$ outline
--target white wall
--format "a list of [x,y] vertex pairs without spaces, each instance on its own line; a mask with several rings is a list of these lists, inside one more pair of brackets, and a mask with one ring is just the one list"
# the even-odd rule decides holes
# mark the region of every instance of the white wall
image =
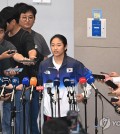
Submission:
[[51,37],[55,34],[59,33],[65,35],[67,37],[68,41],[68,55],[72,56],[73,58],[74,54],[74,22],[73,24],[74,19],[73,14],[74,16],[74,0],[50,0],[52,1],[51,4],[36,4],[32,2],[34,0],[3,0],[5,1],[0,1],[4,4],[0,4],[0,9],[1,9],[8,5],[11,6],[15,6],[13,5],[20,2],[24,2],[33,5],[37,10],[36,23],[34,25],[33,29],[42,34],[45,38],[49,46],[49,41]]

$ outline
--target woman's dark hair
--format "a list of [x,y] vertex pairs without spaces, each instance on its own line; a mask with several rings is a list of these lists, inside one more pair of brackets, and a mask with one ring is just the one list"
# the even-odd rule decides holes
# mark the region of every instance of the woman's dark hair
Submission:
[[[50,45],[52,41],[54,38],[59,38],[62,42],[64,45],[65,48],[67,45],[67,41],[66,37],[60,34],[57,34],[53,36],[50,40]],[[66,48],[66,50],[65,53],[67,50]]]
[[55,119],[51,119],[47,121],[43,124],[43,134],[69,134],[69,129],[67,123],[66,124],[63,120],[56,118]]

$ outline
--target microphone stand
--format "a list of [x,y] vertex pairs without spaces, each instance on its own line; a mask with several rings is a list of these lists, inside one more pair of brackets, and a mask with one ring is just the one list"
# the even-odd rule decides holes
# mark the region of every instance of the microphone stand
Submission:
[[58,117],[60,117],[60,103],[59,90],[57,85],[57,89],[58,101]]
[[98,123],[97,110],[97,99],[98,93],[98,89],[95,89],[95,134],[99,133],[98,132]]
[[41,134],[41,104],[43,96],[42,90],[41,92],[40,90],[39,97],[39,107],[40,111],[39,112],[39,126],[40,130],[39,130]]
[[[11,134],[15,134],[15,122],[16,112],[15,99],[15,95],[11,97],[13,97],[13,99],[11,101]],[[13,87],[13,91],[15,94],[15,89]],[[12,101],[13,103],[13,108],[12,105]]]
[[69,110],[71,110],[71,101],[72,103],[70,96],[70,92],[68,88],[67,87],[68,92],[67,96],[69,100],[68,99],[69,105]]
[[53,95],[51,91],[51,88],[47,88],[47,91],[50,97],[50,101],[51,109],[51,116],[53,119],[53,97],[52,99]]
[[86,92],[84,90],[84,104],[85,108],[84,106],[85,110],[85,130],[87,134],[87,101]]
[[26,134],[26,127],[25,114],[26,113],[25,110],[26,99],[25,96],[25,85],[23,85],[23,91],[21,99],[23,107],[23,134]]
[[97,113],[97,96],[99,95],[103,97],[110,105],[114,107],[116,112],[117,112],[116,108],[118,108],[112,104],[102,93],[100,93],[98,89],[96,89],[93,85],[92,87],[94,88],[95,92],[95,134],[99,133],[98,132],[98,128],[97,130],[98,126],[98,122]]

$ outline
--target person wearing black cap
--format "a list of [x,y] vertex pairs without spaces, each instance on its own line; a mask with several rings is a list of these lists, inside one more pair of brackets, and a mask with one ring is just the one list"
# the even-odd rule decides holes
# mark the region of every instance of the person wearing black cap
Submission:
[[[17,11],[12,7],[5,7],[1,12],[2,16],[3,16],[7,23],[7,32],[5,36],[5,39],[9,41],[17,48],[17,52],[21,54],[23,57],[22,61],[23,60],[34,60],[36,57],[37,51],[36,53],[34,41],[31,35],[26,31],[21,28],[18,23],[19,21],[19,15]],[[4,112],[2,123],[2,127],[3,133],[10,134],[11,134],[11,127],[9,121],[10,123],[10,114],[11,106],[9,101],[3,103],[3,114]],[[29,66],[34,65],[34,62],[22,62],[18,60],[17,62],[13,61],[12,60],[12,65],[14,66],[18,66],[23,69],[22,73],[18,74],[17,77],[19,77],[20,80],[19,89],[23,89],[22,80],[25,76],[28,76],[30,78],[31,76],[29,72],[30,68]],[[23,134],[23,127],[22,129],[23,123],[22,112],[17,112],[16,115],[15,133],[18,134]],[[18,92],[18,89],[15,95],[16,95],[16,111],[21,111],[22,107],[20,99],[22,91],[20,90]],[[29,101],[27,101],[26,104],[26,134],[28,134],[30,133],[28,117],[29,115]],[[27,90],[26,93],[26,100],[29,100],[29,96],[30,90]],[[9,116],[7,118],[3,118],[7,115]]]

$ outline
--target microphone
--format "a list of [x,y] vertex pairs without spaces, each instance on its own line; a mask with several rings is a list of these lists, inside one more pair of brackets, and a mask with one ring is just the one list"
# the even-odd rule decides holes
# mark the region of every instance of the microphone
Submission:
[[74,95],[75,87],[75,80],[74,79],[70,79],[70,84],[71,90],[70,95],[73,96]]
[[97,90],[97,89],[94,84],[95,80],[91,72],[89,70],[89,72],[85,77],[87,81],[87,83],[91,85],[93,88]]
[[63,80],[64,86],[67,87],[65,88],[70,87],[70,78],[68,77],[64,77]]
[[71,87],[75,87],[75,80],[73,79],[71,79],[70,82]]
[[56,77],[53,82],[55,89],[54,97],[55,109],[55,118],[56,116],[56,102],[58,102],[58,117],[60,117],[60,98],[59,91],[58,87],[60,86],[60,79],[57,77]]
[[17,77],[13,77],[11,81],[12,85],[13,85],[13,89],[11,99],[11,103],[13,100],[13,98],[16,90],[16,86],[20,85],[19,84],[19,78]]
[[51,80],[47,80],[47,81],[44,85],[45,88],[47,88],[47,93],[51,95],[53,94],[51,94],[51,90],[53,87],[53,81]]
[[56,77],[53,82],[55,89],[55,99],[57,102],[57,94],[59,94],[59,92],[58,88],[60,85],[60,79],[57,77]]
[[38,86],[36,86],[36,90],[40,92],[42,92],[44,90],[43,81],[43,80],[38,79]]
[[24,99],[25,89],[25,88],[29,86],[29,78],[28,77],[24,77],[22,80],[23,87],[22,94],[20,100],[23,100]]
[[79,80],[79,82],[82,88],[85,89],[86,87],[86,83],[87,81],[85,77],[81,77]]
[[58,88],[60,85],[60,79],[57,77],[56,77],[53,82],[55,89],[55,100],[57,100],[57,94],[59,94],[59,92]]
[[51,91],[53,87],[53,81],[49,79],[50,80],[46,80],[48,81],[44,84],[45,88],[47,88],[47,93],[48,93],[50,97],[50,101],[51,111],[51,117],[53,117],[53,103],[54,101],[52,97],[53,97],[53,95]]
[[86,97],[87,93],[86,89],[87,83],[86,84],[87,81],[85,77],[81,77],[79,80],[79,82],[81,86],[81,87],[84,91],[84,97]]
[[[63,78],[63,82],[65,87],[67,88],[68,91],[67,97],[68,97],[68,101],[70,105],[71,105],[72,102],[72,100],[71,101],[70,88],[69,87],[70,87],[70,78],[69,77],[65,77]],[[71,106],[70,106],[71,107]],[[71,109],[71,108],[70,109]]]
[[76,101],[76,97],[75,94],[76,96],[75,85],[75,79],[71,78],[73,79],[70,79],[70,88],[71,86],[70,90],[71,88],[70,93],[70,98],[69,102],[71,99],[72,103],[72,109],[70,110],[75,110],[77,108],[76,105],[77,107],[76,103],[77,105]]
[[30,100],[32,99],[33,90],[34,86],[35,88],[37,84],[37,78],[35,77],[31,77],[30,82],[30,86],[33,86],[31,87]]
[[39,102],[40,104],[43,97],[43,93],[42,93],[44,89],[43,84],[43,80],[39,79],[38,80],[38,86],[36,86],[36,90],[39,91]]
[[57,77],[56,77],[53,82],[55,87],[59,88],[58,87],[60,86],[60,79]]
[[0,97],[3,96],[4,91],[6,86],[8,86],[10,83],[11,82],[9,78],[8,77],[4,77],[3,76],[2,81],[3,88],[1,92]]

